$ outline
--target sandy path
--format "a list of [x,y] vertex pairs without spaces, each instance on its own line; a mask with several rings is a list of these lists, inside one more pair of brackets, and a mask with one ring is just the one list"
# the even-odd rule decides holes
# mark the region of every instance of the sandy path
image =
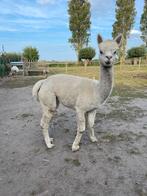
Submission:
[[39,123],[41,115],[40,105],[31,98],[31,86],[28,87],[9,89],[0,88],[0,179],[0,196],[26,196],[30,195],[51,196],[147,196],[147,99],[139,98],[127,99],[116,96],[111,99],[108,104],[101,108],[96,117],[95,129],[96,135],[100,141],[96,144],[92,144],[89,140],[87,132],[84,134],[80,151],[72,154],[71,145],[75,136],[76,123],[75,118],[75,113],[71,110],[60,107],[58,114],[53,120],[51,124],[51,136],[55,138],[56,148],[49,150],[45,147]]

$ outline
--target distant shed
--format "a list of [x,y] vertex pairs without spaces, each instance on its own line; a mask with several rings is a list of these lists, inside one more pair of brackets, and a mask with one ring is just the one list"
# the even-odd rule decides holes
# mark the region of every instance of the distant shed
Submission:
[[24,64],[25,63],[21,61],[19,62],[10,62],[11,68],[12,66],[16,66],[20,69],[23,69]]

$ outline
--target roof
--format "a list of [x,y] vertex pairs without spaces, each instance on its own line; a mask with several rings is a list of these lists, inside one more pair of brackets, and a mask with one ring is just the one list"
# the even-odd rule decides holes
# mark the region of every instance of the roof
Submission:
[[20,61],[21,62],[10,62],[11,65],[24,65],[24,62]]

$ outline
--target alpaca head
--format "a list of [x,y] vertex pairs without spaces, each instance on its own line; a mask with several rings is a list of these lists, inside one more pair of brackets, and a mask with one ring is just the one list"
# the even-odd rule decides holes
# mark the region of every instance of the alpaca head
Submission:
[[102,66],[107,67],[107,68],[112,67],[112,66],[116,59],[117,55],[117,51],[121,45],[122,37],[121,33],[120,35],[119,35],[113,40],[109,40],[103,41],[103,37],[102,39],[101,35],[98,35],[98,42],[100,54],[99,55],[99,60]]

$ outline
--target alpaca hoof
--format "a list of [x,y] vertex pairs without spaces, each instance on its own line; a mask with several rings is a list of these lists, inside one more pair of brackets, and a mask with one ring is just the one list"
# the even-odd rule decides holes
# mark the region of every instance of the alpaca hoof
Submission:
[[50,138],[50,139],[51,144],[54,140],[54,138]]
[[96,137],[94,136],[95,137],[90,137],[91,142],[93,142],[93,143],[98,141]]
[[50,143],[45,145],[47,145],[47,148],[51,149],[52,148],[55,146],[54,144]]
[[41,128],[45,127],[44,126],[44,123],[42,121],[40,124]]
[[74,152],[79,150],[80,146],[78,145],[73,145],[72,148],[73,153]]

